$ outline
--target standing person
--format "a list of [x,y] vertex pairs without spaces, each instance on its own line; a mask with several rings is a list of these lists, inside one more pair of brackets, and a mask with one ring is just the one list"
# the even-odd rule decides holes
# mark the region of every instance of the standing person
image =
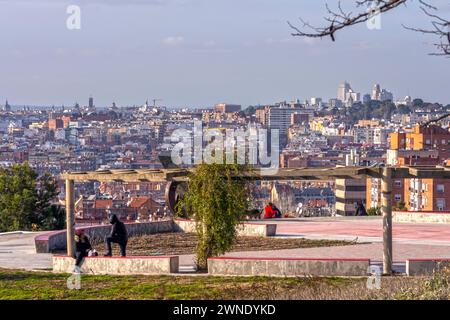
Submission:
[[358,201],[357,204],[356,212],[356,216],[366,216],[368,215],[366,210],[362,202],[363,201]]
[[93,250],[88,237],[85,233],[85,229],[80,229],[75,231],[75,246],[76,252],[75,257],[76,259],[75,266],[79,268],[81,265],[84,259],[88,254],[89,250]]
[[126,254],[126,247],[128,240],[128,236],[126,228],[123,222],[120,221],[118,217],[114,213],[110,217],[110,222],[112,225],[111,234],[105,238],[107,252],[104,256],[112,256],[112,243],[117,243],[120,248],[120,256],[125,258]]

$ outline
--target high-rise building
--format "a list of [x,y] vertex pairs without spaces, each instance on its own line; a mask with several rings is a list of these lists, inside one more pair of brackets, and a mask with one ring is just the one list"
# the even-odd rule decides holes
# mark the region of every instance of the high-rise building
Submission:
[[302,109],[291,108],[287,107],[271,107],[268,112],[267,118],[268,122],[268,127],[271,129],[279,129],[280,142],[283,147],[287,142],[287,131],[291,124],[291,115],[297,112],[301,112]]
[[222,113],[233,113],[241,111],[241,105],[229,104],[222,103],[220,104],[216,104],[215,107],[215,111]]
[[89,99],[89,108],[93,108],[94,106],[94,100],[92,96],[90,96]]
[[343,102],[347,107],[351,107],[353,103],[358,102],[361,100],[360,93],[356,92],[353,90],[348,82],[345,82],[339,86],[338,90],[337,99]]
[[379,84],[375,84],[372,90],[371,96],[372,100],[381,101],[393,101],[393,94],[389,91],[385,89],[381,89],[381,87]]
[[91,95],[89,98],[88,107],[88,111],[93,111],[95,110],[94,99]]
[[337,99],[343,102],[345,102],[347,99],[347,94],[351,89],[350,84],[347,82],[343,82],[345,83],[340,84],[338,90]]
[[365,104],[371,101],[371,95],[369,94],[365,94],[363,97],[363,103]]
[[379,84],[375,84],[372,90],[371,97],[372,100],[378,100],[376,101],[380,100],[381,88]]
[[339,109],[343,107],[343,101],[339,99],[329,99],[329,107],[330,109],[337,108]]
[[316,97],[312,97],[310,100],[310,102],[311,106],[316,107],[321,107],[322,102],[322,98]]
[[383,90],[381,91],[379,100],[382,101],[391,101],[392,103],[393,99],[394,101],[393,94],[385,89],[381,89]]

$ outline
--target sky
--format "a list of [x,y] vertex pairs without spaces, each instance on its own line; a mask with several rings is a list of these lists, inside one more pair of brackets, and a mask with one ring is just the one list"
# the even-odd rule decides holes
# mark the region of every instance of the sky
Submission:
[[[114,100],[118,106],[143,104],[146,99],[163,99],[158,103],[171,107],[208,107],[221,102],[249,105],[266,104],[287,100],[321,97],[325,99],[336,97],[338,85],[346,79],[356,92],[369,93],[375,82],[393,92],[396,99],[409,95],[433,102],[450,103],[450,59],[431,56],[433,38],[405,30],[401,23],[421,27],[429,25],[429,18],[422,13],[415,1],[381,17],[381,30],[370,30],[364,23],[336,34],[337,41],[292,37],[287,21],[300,25],[299,16],[312,23],[321,24],[326,11],[325,1],[311,0],[33,0],[0,0],[0,105],[7,99],[14,105],[72,105],[76,102],[86,106],[89,95],[93,95],[97,107],[109,106]],[[74,4],[81,8],[81,30],[70,30],[66,27],[67,7]],[[450,0],[429,0],[442,8],[441,14],[450,18]],[[352,1],[346,0],[343,7],[351,9]],[[337,2],[329,0],[331,7]]]

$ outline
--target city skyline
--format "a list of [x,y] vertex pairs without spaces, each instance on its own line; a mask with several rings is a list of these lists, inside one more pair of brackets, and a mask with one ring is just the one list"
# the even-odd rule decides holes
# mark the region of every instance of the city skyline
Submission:
[[217,1],[213,5],[201,0],[169,1],[134,1],[125,3],[118,1],[72,1],[82,7],[81,30],[68,30],[65,23],[68,16],[66,12],[68,1],[12,1],[4,0],[0,2],[5,14],[0,24],[4,47],[0,53],[3,76],[0,80],[0,101],[9,100],[12,105],[71,105],[93,94],[98,107],[108,106],[114,101],[119,105],[133,105],[155,97],[164,99],[162,104],[173,107],[203,107],[222,102],[239,103],[245,106],[299,98],[303,100],[313,97],[334,98],[338,85],[345,80],[351,83],[354,90],[363,94],[371,92],[373,84],[378,83],[393,92],[396,99],[407,95],[445,104],[450,103],[450,93],[442,88],[450,69],[446,59],[426,55],[432,51],[431,39],[402,28],[401,23],[413,20],[420,26],[430,23],[415,4],[383,16],[381,30],[369,30],[363,24],[338,35],[338,41],[305,39],[291,37],[287,21],[296,22],[299,17],[319,22],[325,11],[322,3],[300,3],[290,0],[276,2],[250,0],[245,2]]

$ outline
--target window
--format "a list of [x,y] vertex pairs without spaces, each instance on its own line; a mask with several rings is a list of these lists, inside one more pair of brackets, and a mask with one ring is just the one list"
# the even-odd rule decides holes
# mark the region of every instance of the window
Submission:
[[429,145],[431,143],[430,139],[426,139],[425,142],[425,144]]
[[395,180],[394,184],[396,188],[397,187],[401,187],[402,185],[402,181],[400,180]]
[[437,199],[436,202],[437,210],[440,211],[444,211],[445,207],[445,199]]
[[394,199],[396,202],[401,201],[402,197],[401,194],[395,194],[394,197]]
[[437,187],[436,188],[437,192],[442,193],[444,193],[445,189],[444,184],[437,184]]

